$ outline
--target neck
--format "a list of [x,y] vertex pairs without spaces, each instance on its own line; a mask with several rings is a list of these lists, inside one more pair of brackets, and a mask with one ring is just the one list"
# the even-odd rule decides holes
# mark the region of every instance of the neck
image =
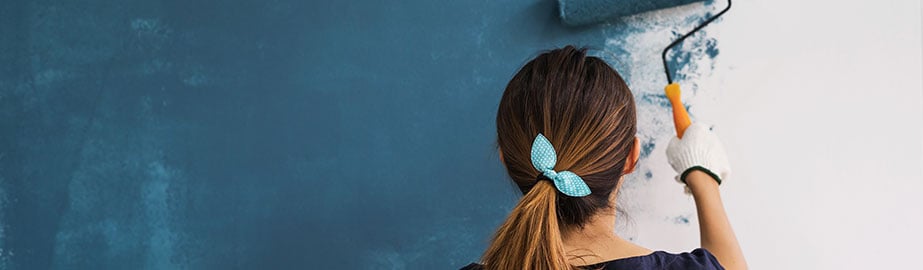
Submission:
[[[572,265],[589,265],[611,260],[650,254],[652,251],[643,247],[634,244],[618,236],[615,231],[616,215],[615,211],[607,210],[596,214],[581,228],[576,228],[565,230],[562,235],[563,243],[567,258]],[[612,202],[616,201],[613,195]]]
[[620,240],[624,242],[615,232],[616,216],[616,211],[612,211],[616,208],[617,194],[622,182],[621,178],[614,191],[610,193],[609,201],[611,209],[599,211],[581,228],[574,228],[564,231],[562,236],[565,247],[573,247],[586,246],[587,244],[598,243],[609,240]]
[[615,232],[615,227],[616,217],[615,213],[601,213],[594,216],[581,228],[576,228],[565,231],[562,236],[565,247],[570,246],[574,247],[587,246],[587,244],[600,243],[606,241],[619,240],[623,241]]

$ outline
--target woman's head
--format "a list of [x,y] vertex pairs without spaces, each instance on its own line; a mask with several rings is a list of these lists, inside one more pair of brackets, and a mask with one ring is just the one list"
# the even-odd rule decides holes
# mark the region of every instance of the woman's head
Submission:
[[[509,175],[525,195],[498,231],[482,260],[488,269],[568,269],[561,240],[562,232],[584,226],[597,212],[611,210],[610,196],[615,190],[623,174],[631,171],[637,158],[635,105],[632,94],[619,74],[600,58],[586,56],[586,50],[569,46],[544,53],[529,62],[511,79],[501,99],[497,115],[497,143]],[[570,171],[579,175],[591,190],[591,194],[583,197],[570,197],[556,190],[550,181],[536,181],[541,173],[532,166],[530,154],[533,141],[540,132],[552,143],[558,156],[554,171]]]

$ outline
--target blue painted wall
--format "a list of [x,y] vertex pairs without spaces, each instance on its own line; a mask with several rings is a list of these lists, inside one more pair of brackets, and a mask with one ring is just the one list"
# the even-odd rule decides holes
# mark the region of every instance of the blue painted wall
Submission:
[[453,269],[477,259],[494,229],[518,198],[499,163],[494,146],[494,113],[506,81],[525,61],[544,49],[574,44],[603,48],[606,36],[618,32],[618,25],[566,28],[557,21],[554,1],[295,1],[291,0],[159,1],[113,1],[7,0],[0,9],[0,223],[0,269]]

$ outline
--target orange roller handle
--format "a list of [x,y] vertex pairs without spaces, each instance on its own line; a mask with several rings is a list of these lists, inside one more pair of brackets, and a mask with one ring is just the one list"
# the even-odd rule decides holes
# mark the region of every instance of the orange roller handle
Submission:
[[687,111],[683,105],[680,97],[681,95],[680,86],[676,83],[671,83],[665,87],[665,93],[672,106],[674,122],[675,128],[677,133],[677,137],[681,139],[687,127],[691,125],[691,121]]

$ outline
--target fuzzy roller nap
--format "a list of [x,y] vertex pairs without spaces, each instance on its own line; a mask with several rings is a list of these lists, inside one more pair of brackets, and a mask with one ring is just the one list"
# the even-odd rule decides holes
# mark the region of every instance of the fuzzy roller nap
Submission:
[[697,2],[701,2],[705,0],[643,0],[637,1],[623,0],[559,0],[559,5],[560,17],[565,24],[573,26],[587,25],[597,23],[616,18],[622,17],[654,10],[669,8]]

